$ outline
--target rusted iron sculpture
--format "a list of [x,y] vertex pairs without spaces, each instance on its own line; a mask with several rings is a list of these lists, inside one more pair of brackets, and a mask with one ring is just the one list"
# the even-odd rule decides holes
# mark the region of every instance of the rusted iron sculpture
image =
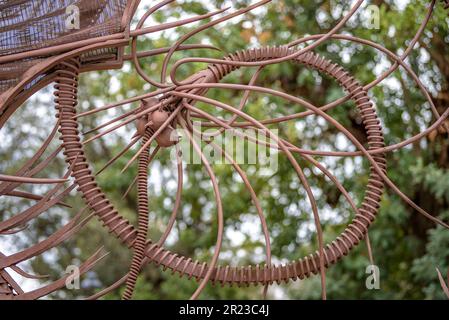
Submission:
[[[265,0],[228,14],[224,10],[183,20],[147,27],[143,26],[148,17],[174,0],[165,0],[156,4],[143,15],[135,29],[131,30],[130,22],[140,1],[134,0],[65,1],[76,3],[82,14],[81,29],[74,32],[61,27],[67,4],[49,5],[43,2],[4,0],[0,2],[1,13],[0,26],[0,128],[27,99],[42,88],[53,82],[57,119],[55,127],[48,138],[33,156],[13,175],[0,174],[0,195],[22,197],[37,201],[30,208],[0,223],[0,235],[18,233],[25,224],[52,206],[64,204],[63,199],[74,189],[81,193],[86,205],[70,222],[46,239],[24,250],[8,256],[0,254],[0,299],[37,299],[63,287],[66,277],[30,292],[24,292],[4,268],[10,267],[24,277],[35,277],[20,269],[17,264],[58,245],[76,232],[94,216],[103,222],[104,227],[134,252],[128,274],[90,299],[96,299],[125,283],[124,299],[131,299],[140,269],[151,262],[200,282],[191,298],[196,299],[208,282],[232,285],[264,285],[266,290],[269,284],[285,282],[321,274],[322,298],[326,299],[325,270],[345,256],[361,241],[368,238],[368,229],[376,217],[384,187],[389,187],[418,212],[436,223],[448,228],[447,224],[426,212],[401,192],[387,176],[386,154],[417,141],[438,128],[448,129],[445,121],[449,114],[449,108],[442,114],[438,113],[429,94],[412,69],[404,62],[425,29],[437,1],[430,1],[427,14],[415,36],[401,57],[371,41],[338,33],[362,5],[363,0],[358,0],[344,17],[327,33],[304,37],[286,45],[245,50],[228,55],[222,59],[187,58],[176,61],[169,70],[168,65],[174,52],[194,48],[214,48],[203,45],[184,45],[185,41],[201,31],[270,2]],[[229,159],[248,189],[261,221],[266,243],[266,265],[233,267],[217,265],[223,237],[223,208],[216,178],[211,166],[195,141],[194,136],[201,136],[192,125],[193,117],[205,125],[223,130],[244,127],[261,129],[276,145],[269,145],[286,155],[306,191],[313,213],[319,246],[315,253],[283,265],[274,265],[271,261],[270,241],[267,225],[258,199],[245,173],[228,153],[212,143],[213,147]],[[169,224],[163,236],[156,242],[147,239],[148,218],[147,167],[160,148],[179,148],[173,133],[175,128],[182,128],[198,153],[210,177],[215,195],[218,218],[218,231],[214,255],[209,263],[196,261],[167,250],[164,243],[174,223],[181,203],[182,179],[182,163],[178,158],[178,192]],[[84,152],[84,145],[132,122],[136,124],[136,132],[128,146],[106,164],[104,170],[140,140],[141,146],[126,167],[138,160],[138,227],[133,226],[118,212],[98,185]],[[380,122],[367,92],[399,67],[403,68],[415,81],[430,105],[435,119],[434,123],[424,131],[402,142],[386,147]],[[79,73],[94,70],[120,68],[125,60],[132,60],[140,76],[157,90],[83,113],[77,113],[77,90]],[[260,72],[265,66],[289,60],[330,76],[345,90],[346,96],[321,107],[285,93],[254,85]],[[342,234],[329,244],[324,243],[316,200],[304,174],[293,154],[297,154],[321,171],[337,186],[356,214]],[[352,152],[332,152],[301,149],[268,129],[267,125],[304,117],[317,114],[345,135],[359,150]],[[377,49],[394,61],[389,70],[367,85],[362,85],[341,66],[313,52],[314,48],[329,39],[347,40]],[[315,159],[315,156],[362,156],[370,162],[370,174],[362,204],[358,208],[350,195],[332,174]],[[250,92],[276,96],[307,108],[305,112],[258,121],[243,111]],[[137,40],[139,36],[206,19],[211,20],[183,36],[170,47],[137,53]],[[123,114],[93,130],[98,130],[113,124],[110,128],[84,141],[78,129],[79,118],[140,100],[139,108]],[[364,147],[347,129],[325,112],[349,100],[353,101],[362,119],[368,142]],[[60,151],[64,154],[68,172],[60,179],[35,178]],[[205,93],[212,88],[245,91],[238,108],[206,97]],[[165,53],[160,83],[147,75],[140,66],[139,58],[152,56]],[[220,82],[228,74],[243,67],[258,67],[249,84],[229,84]],[[177,69],[184,64],[194,62],[209,63],[207,68],[181,81],[176,78]],[[43,196],[16,191],[21,184],[55,184],[53,188]],[[199,101],[232,113],[230,120],[218,118],[194,106]],[[82,274],[94,267],[104,254],[99,250],[79,267]],[[59,132],[60,147],[44,160],[39,159]],[[38,25],[28,29],[33,15],[37,17]],[[130,45],[132,54],[125,55],[123,48]],[[63,188],[71,176],[74,180],[73,185]],[[150,146],[153,142],[157,145],[150,154]],[[439,272],[443,288],[448,288]],[[445,8],[449,7],[448,1],[444,1]],[[225,14],[220,18],[213,18],[219,14]],[[301,44],[306,45],[301,49],[296,48]]]

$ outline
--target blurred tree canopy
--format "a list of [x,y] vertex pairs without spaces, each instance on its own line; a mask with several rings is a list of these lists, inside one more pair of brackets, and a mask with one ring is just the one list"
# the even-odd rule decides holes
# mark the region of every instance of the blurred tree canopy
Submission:
[[[427,220],[388,190],[383,196],[379,214],[369,232],[375,263],[380,269],[380,290],[369,290],[365,287],[366,269],[369,263],[366,245],[362,243],[346,257],[327,271],[327,290],[329,299],[443,299],[444,294],[439,284],[435,267],[444,272],[449,269],[449,232]],[[208,43],[223,51],[193,50],[176,53],[172,61],[189,56],[218,57],[249,47],[286,44],[305,35],[323,33],[331,29],[349,8],[349,1],[328,1],[274,0],[270,5],[197,34],[187,43]],[[277,173],[270,176],[261,175],[258,166],[242,165],[261,201],[270,231],[274,262],[281,263],[301,257],[317,248],[313,218],[304,190],[286,158],[280,155]],[[419,142],[388,154],[388,175],[410,198],[433,215],[443,219],[449,219],[449,133],[438,130]],[[102,245],[111,253],[81,280],[81,290],[60,290],[53,298],[88,296],[113,283],[126,273],[130,264],[131,254],[93,219],[85,228],[58,248],[43,254],[24,266],[28,270],[57,279],[69,264],[78,264]],[[208,261],[213,251],[217,228],[212,188],[202,165],[186,165],[182,204],[175,227],[166,244],[174,252]],[[244,186],[230,166],[214,165],[223,198],[225,217],[225,241],[219,264],[238,265],[264,263],[264,242],[256,211]],[[394,144],[422,131],[434,121],[428,104],[412,79],[402,68],[369,92],[383,125],[387,144]],[[51,91],[50,86],[23,106],[8,122],[2,133],[0,172],[12,173],[37,149],[55,123]],[[407,62],[430,91],[440,115],[449,105],[449,17],[438,2],[428,26]],[[361,14],[354,17],[342,32],[379,43],[398,55],[403,52],[425,16],[429,1],[375,1],[366,2],[380,7],[380,29],[370,29],[365,26]],[[284,63],[265,68],[256,85],[278,89],[307,100],[319,107],[344,95],[333,79],[298,64]],[[125,62],[123,69],[88,73],[80,76],[80,110],[88,110],[155,89],[138,77],[132,64]],[[314,51],[346,67],[363,85],[369,83],[392,63],[384,54],[368,47],[346,41],[328,40]],[[150,238],[157,239],[163,233],[173,206],[177,177],[169,158],[169,150],[163,150],[150,166]],[[343,230],[354,214],[336,187],[317,170],[298,158],[315,193],[320,210],[326,242],[332,241]],[[293,143],[304,148],[331,150],[355,150],[351,143],[319,117],[310,116],[271,127]],[[149,264],[139,276],[135,299],[182,299],[190,296],[198,284]],[[137,172],[136,164],[124,173],[119,173],[134,153],[128,152],[98,178],[99,183],[121,214],[135,223],[137,203],[135,187],[123,200],[123,195]],[[74,209],[53,208],[33,222],[22,235],[5,238],[12,251],[39,241],[53,232],[84,205],[78,195],[66,200]],[[368,163],[360,158],[337,158],[315,157],[335,175],[359,204],[362,198],[369,172]],[[251,1],[177,1],[156,12],[147,24],[176,20],[232,4],[235,9],[248,5]],[[97,171],[127,144],[135,126],[132,124],[87,146],[88,159]],[[251,94],[246,110],[259,120],[304,111],[300,107],[267,95]],[[270,286],[269,298],[320,299],[320,278],[316,276],[305,280]],[[360,117],[351,101],[328,112],[364,143],[365,137]],[[198,23],[138,39],[138,51],[169,46]],[[209,285],[201,298],[261,298],[262,287],[214,287]],[[81,131],[86,131],[136,106],[136,103],[81,119]],[[231,105],[238,105],[242,92],[215,89],[208,92],[208,96]],[[140,59],[146,73],[158,80],[164,56]],[[0,218],[4,219],[30,203],[24,200],[1,201]],[[236,71],[223,81],[234,83],[247,83],[255,69],[248,68]],[[177,74],[179,80],[204,68],[204,63],[184,65]],[[49,176],[63,173],[65,169],[62,154],[45,173]],[[216,115],[229,116],[201,104],[197,104]],[[118,299],[123,288],[108,295],[108,299]],[[140,11],[148,6],[143,1]]]

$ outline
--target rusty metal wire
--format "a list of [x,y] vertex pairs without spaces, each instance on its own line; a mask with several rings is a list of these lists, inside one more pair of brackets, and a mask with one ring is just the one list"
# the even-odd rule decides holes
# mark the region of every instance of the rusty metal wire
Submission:
[[[29,221],[54,205],[65,205],[63,199],[75,188],[82,196],[86,205],[71,221],[47,239],[13,255],[0,257],[0,299],[34,299],[48,294],[64,286],[63,278],[34,291],[25,293],[4,270],[58,245],[76,232],[95,215],[112,235],[133,251],[129,272],[115,283],[90,298],[96,299],[126,283],[123,299],[132,299],[137,278],[142,268],[150,262],[199,282],[198,288],[192,295],[191,299],[197,299],[207,283],[226,285],[264,285],[264,297],[270,284],[306,278],[319,273],[321,281],[322,298],[326,299],[326,269],[344,257],[363,240],[367,242],[369,257],[373,261],[368,231],[378,212],[382,195],[387,186],[419,213],[436,223],[449,229],[447,223],[438,219],[417,205],[388,178],[386,154],[415,142],[439,128],[448,129],[445,122],[449,115],[449,108],[439,115],[429,93],[412,69],[404,62],[425,30],[437,1],[431,1],[425,18],[403,54],[399,56],[378,44],[339,32],[362,5],[363,0],[358,0],[341,20],[327,33],[307,36],[285,45],[244,50],[226,55],[223,59],[197,58],[180,59],[168,67],[174,52],[198,48],[216,50],[212,46],[183,44],[191,37],[208,28],[270,2],[265,0],[225,15],[227,9],[179,21],[148,27],[143,25],[151,15],[174,0],[165,0],[150,8],[140,19],[135,29],[130,31],[129,24],[139,1],[128,1],[123,13],[122,29],[94,38],[86,38],[69,43],[56,43],[26,50],[19,46],[7,54],[0,54],[0,69],[7,73],[23,59],[35,59],[36,64],[20,77],[12,76],[6,90],[0,96],[0,129],[27,98],[48,84],[54,82],[54,101],[57,112],[57,123],[51,134],[34,156],[13,175],[0,174],[0,195],[20,197],[37,200],[36,205],[0,223],[0,234],[5,235],[17,232]],[[266,250],[266,264],[233,267],[220,265],[218,260],[223,240],[224,221],[222,200],[214,170],[196,142],[205,137],[193,127],[193,118],[206,127],[218,128],[220,132],[242,127],[259,129],[276,144],[267,144],[286,156],[303,186],[312,209],[318,244],[316,252],[281,265],[272,264],[270,239],[268,228],[258,197],[245,173],[226,151],[212,143],[213,147],[227,158],[243,180],[258,214],[264,235]],[[183,175],[182,160],[178,157],[178,185],[174,207],[166,230],[157,242],[147,239],[148,223],[148,167],[160,148],[175,148],[178,156],[178,140],[173,138],[175,129],[183,130],[201,159],[213,187],[217,211],[218,232],[213,256],[209,262],[203,262],[169,251],[164,244],[174,224],[181,201]],[[435,120],[431,126],[412,137],[392,145],[385,145],[381,123],[367,91],[382,81],[400,67],[409,74],[430,104]],[[79,73],[113,67],[117,64],[96,65],[85,59],[88,54],[110,48],[119,51],[130,44],[130,54],[114,58],[133,62],[137,72],[145,81],[156,87],[155,91],[82,113],[77,113]],[[275,90],[255,85],[261,70],[266,66],[282,62],[295,63],[329,76],[345,91],[345,96],[319,108],[300,98]],[[295,155],[308,162],[330,179],[344,196],[355,213],[354,218],[337,238],[329,243],[325,243],[315,196]],[[383,52],[394,62],[389,69],[369,84],[362,85],[340,65],[314,52],[314,48],[330,39],[345,40],[362,44]],[[301,149],[273,132],[266,126],[304,117],[316,114],[344,135],[356,147],[357,151],[322,151]],[[136,183],[138,192],[137,229],[120,214],[97,183],[95,178],[140,140],[140,147],[127,164],[124,171],[138,159],[138,175],[128,190]],[[349,193],[330,171],[318,162],[313,156],[363,156],[370,164],[370,173],[362,203],[358,208]],[[136,123],[136,133],[125,149],[108,161],[104,167],[94,175],[85,153],[85,145],[122,127],[129,123]],[[254,92],[274,96],[305,107],[307,111],[276,118],[257,120],[243,110],[250,93]],[[184,35],[169,48],[160,48],[144,52],[137,52],[137,41],[139,36],[206,19],[213,19]],[[84,140],[79,130],[79,119],[135,101],[141,101],[141,106],[87,132],[92,133],[111,125],[108,129]],[[367,148],[340,123],[326,112],[349,100],[353,102],[361,118],[367,141]],[[62,179],[35,178],[61,151],[69,169]],[[244,95],[238,107],[205,97],[207,91],[214,88],[242,91]],[[165,53],[160,80],[153,79],[142,70],[139,59]],[[225,76],[243,67],[258,67],[249,84],[220,83]],[[207,68],[181,81],[176,78],[177,71],[182,65],[197,62],[208,63]],[[23,183],[56,185],[43,196],[20,192],[14,189]],[[195,106],[196,101],[233,114],[229,120],[223,120]],[[44,160],[38,162],[58,131],[61,146]],[[82,265],[81,271],[85,272],[104,256],[98,251]],[[69,177],[73,177],[73,184],[61,191]],[[448,287],[437,271],[445,293]],[[86,210],[90,211],[86,218],[80,219]],[[445,8],[449,7],[448,1],[441,1]],[[308,43],[301,50],[298,45]],[[155,149],[150,153],[150,147],[155,144]],[[224,16],[214,19],[219,13]],[[253,139],[243,134],[242,138]]]

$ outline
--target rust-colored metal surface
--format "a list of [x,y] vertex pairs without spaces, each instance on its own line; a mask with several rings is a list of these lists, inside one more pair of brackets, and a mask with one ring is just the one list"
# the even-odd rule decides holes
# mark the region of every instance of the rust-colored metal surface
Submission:
[[[265,295],[269,285],[319,275],[321,280],[322,298],[326,300],[326,269],[343,258],[362,240],[366,240],[371,257],[368,230],[377,216],[383,191],[388,187],[418,212],[434,222],[447,228],[447,224],[420,208],[389,179],[385,154],[418,141],[439,127],[448,130],[445,123],[449,109],[439,114],[428,92],[412,69],[404,62],[426,28],[437,1],[432,1],[418,31],[401,57],[371,41],[340,33],[347,22],[361,7],[363,0],[356,1],[350,10],[328,33],[308,36],[288,44],[244,50],[226,55],[223,59],[199,58],[180,59],[169,66],[174,52],[196,48],[214,49],[206,45],[187,45],[183,43],[201,31],[270,2],[265,0],[231,13],[220,11],[156,26],[142,27],[153,13],[174,1],[165,0],[156,4],[145,13],[132,31],[129,24],[140,1],[72,1],[89,15],[81,30],[75,37],[72,33],[28,33],[32,13],[43,12],[36,17],[42,25],[49,18],[61,23],[61,7],[46,7],[45,2],[33,8],[32,1],[0,1],[2,12],[0,23],[0,128],[29,97],[50,83],[54,83],[54,102],[57,113],[56,124],[48,138],[34,155],[13,175],[0,174],[0,195],[21,197],[36,200],[36,204],[6,220],[0,222],[0,236],[18,232],[26,223],[55,205],[64,205],[63,199],[74,189],[81,195],[86,205],[73,219],[46,239],[10,256],[0,255],[0,299],[37,299],[63,287],[67,276],[36,290],[25,293],[9,275],[5,268],[11,268],[25,276],[31,277],[16,265],[56,246],[74,234],[93,217],[98,218],[111,235],[117,238],[133,252],[128,274],[90,299],[98,298],[124,284],[123,300],[132,298],[137,277],[141,269],[150,262],[184,276],[197,280],[199,284],[191,299],[197,298],[208,282],[224,285],[263,285]],[[216,175],[197,141],[206,137],[195,129],[192,121],[200,121],[204,127],[218,128],[219,132],[241,128],[256,128],[274,142],[253,141],[277,150],[288,159],[307,195],[313,213],[318,246],[315,252],[282,265],[274,265],[271,260],[270,237],[259,199],[245,173],[231,155],[212,142],[211,146],[228,159],[249,192],[262,226],[266,248],[266,261],[264,265],[222,266],[218,262],[224,234],[223,205]],[[163,246],[176,219],[181,203],[183,172],[176,129],[182,130],[198,155],[210,179],[215,197],[218,228],[214,252],[210,261],[199,261],[170,251]],[[381,123],[367,91],[401,67],[412,77],[431,106],[435,121],[431,126],[411,138],[392,145],[385,145]],[[126,148],[106,164],[103,171],[137,143],[141,145],[124,169],[137,162],[138,226],[134,226],[117,210],[97,182],[86,155],[85,145],[133,122],[137,130]],[[86,112],[78,113],[78,77],[81,72],[120,67],[125,59],[132,61],[139,75],[157,90]],[[331,77],[345,92],[345,96],[326,105],[318,107],[300,98],[275,90],[255,85],[259,73],[266,66],[282,62],[295,63]],[[175,148],[177,157],[178,185],[175,202],[166,231],[156,243],[148,238],[148,166],[161,148]],[[315,196],[295,155],[312,164],[334,183],[355,212],[354,218],[335,240],[325,244]],[[382,51],[394,62],[390,68],[371,83],[363,85],[340,65],[316,53],[312,49],[330,39],[351,41]],[[356,147],[357,151],[322,151],[302,149],[270,130],[268,125],[305,117],[316,114],[339,131]],[[365,197],[358,207],[349,193],[330,171],[313,156],[363,156],[370,164],[370,174],[365,187]],[[305,107],[307,111],[276,118],[257,120],[244,111],[250,93],[271,95]],[[139,36],[168,29],[208,18],[212,20],[182,36],[171,47],[144,52],[137,52],[137,40]],[[140,101],[140,106],[92,130],[107,129],[84,140],[79,130],[79,119],[135,101]],[[354,102],[367,138],[367,144],[363,145],[353,134],[326,112],[347,101]],[[63,153],[67,166],[66,174],[60,179],[35,178],[59,153]],[[159,82],[146,74],[140,65],[139,58],[166,54]],[[206,97],[207,90],[214,89],[242,91],[244,95],[238,107]],[[249,84],[222,83],[225,76],[243,67],[258,67]],[[183,80],[176,79],[177,70],[183,65],[195,62],[207,63],[209,67]],[[22,184],[45,184],[53,187],[43,195],[28,194],[15,189]],[[217,117],[195,105],[198,101],[233,114],[228,120]],[[81,274],[89,270],[105,255],[98,249],[80,268]],[[42,161],[42,156],[57,135],[60,141],[59,147]],[[125,46],[130,46],[130,54],[122,55]],[[253,139],[235,130],[242,138]],[[447,9],[449,3],[441,2]]]
[[[91,41],[98,37],[110,36],[124,30],[123,16],[126,8],[127,0],[95,0],[63,1],[1,0],[0,5],[1,16],[0,21],[0,57],[15,57],[10,62],[2,64],[0,71],[0,93],[17,84],[21,74],[47,57],[54,55],[54,48],[63,48],[74,43],[83,44],[83,42]],[[99,50],[94,50],[84,53],[81,57],[88,64],[104,64],[108,61],[117,60],[119,53],[118,48],[111,47]],[[79,28],[71,29],[66,27],[71,11],[71,5],[79,9]],[[31,51],[40,54],[30,54]]]

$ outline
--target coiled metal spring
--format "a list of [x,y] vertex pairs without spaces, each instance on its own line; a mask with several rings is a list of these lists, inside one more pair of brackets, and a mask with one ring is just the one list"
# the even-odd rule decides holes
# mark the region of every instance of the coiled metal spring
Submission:
[[79,59],[73,58],[61,63],[56,73],[56,83],[54,87],[55,103],[60,125],[59,131],[61,134],[60,138],[66,159],[66,162],[73,167],[72,175],[78,185],[78,189],[82,194],[89,207],[93,210],[107,228],[125,243],[132,244],[136,236],[136,231],[130,223],[122,218],[98,186],[93,176],[83,150],[79,135],[78,124],[74,117],[76,113],[77,97],[78,75],[80,65]]
[[[136,281],[142,264],[142,261],[145,255],[146,244],[148,225],[148,191],[147,187],[148,171],[148,165],[150,157],[147,149],[139,156],[137,185],[138,193],[138,225],[137,236],[133,247],[134,249],[134,253],[126,282],[126,288],[123,294],[123,299],[128,300],[132,298]],[[150,129],[146,131],[142,139],[142,144],[145,144],[153,133]]]
[[[74,70],[78,65],[76,59],[64,67],[59,74],[59,82],[56,86],[58,95],[57,106],[60,111],[62,140],[68,162],[77,161],[73,174],[85,199],[107,228],[121,240],[140,252],[142,247],[136,248],[134,241],[138,233],[128,221],[119,215],[98,187],[88,167],[81,145],[76,121],[74,120],[76,101],[76,84],[77,74]],[[319,253],[316,251],[303,258],[291,262],[286,265],[226,267],[218,266],[214,271],[211,278],[212,283],[244,285],[288,282],[291,279],[302,279],[319,272]],[[339,65],[310,51],[297,57],[294,61],[325,73],[334,78],[350,95],[356,105],[365,126],[369,150],[385,147],[380,122],[376,116],[375,109],[363,87],[346,71]],[[371,168],[365,196],[358,213],[342,234],[324,248],[325,268],[336,262],[345,255],[365,237],[369,226],[376,217],[384,185],[382,178]],[[145,255],[155,263],[190,278],[201,279],[208,269],[207,264],[194,261],[190,258],[178,255],[147,240]],[[232,61],[259,61],[281,57],[294,53],[294,50],[283,46],[246,50],[230,55],[226,59]],[[207,67],[218,82],[225,76],[239,67],[234,65],[215,64]],[[376,163],[386,172],[385,154],[378,153],[372,156]]]

